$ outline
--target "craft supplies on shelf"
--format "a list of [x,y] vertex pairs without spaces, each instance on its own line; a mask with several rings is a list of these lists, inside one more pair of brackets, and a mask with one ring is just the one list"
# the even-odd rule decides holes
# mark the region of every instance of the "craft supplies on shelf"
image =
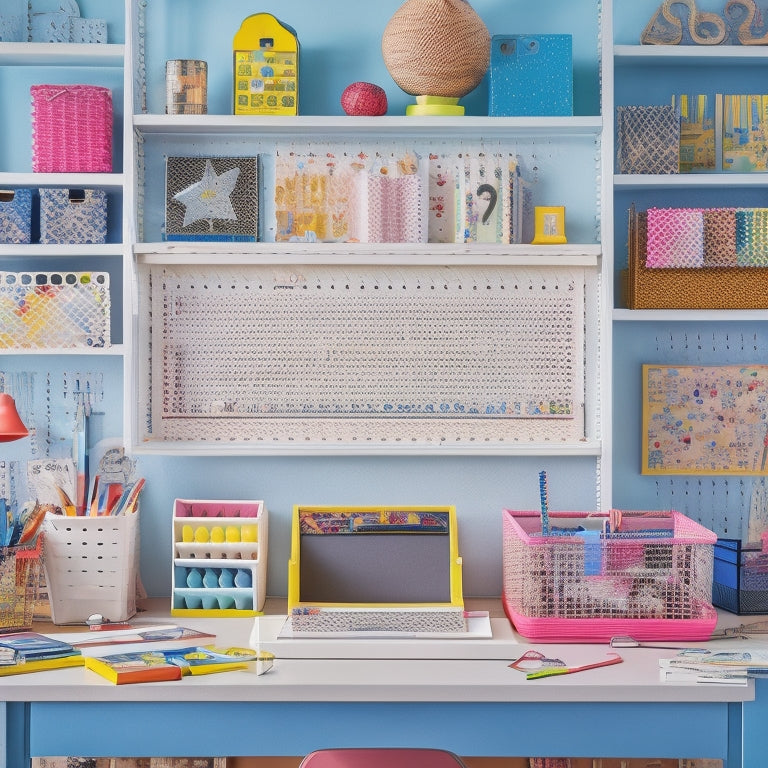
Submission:
[[761,614],[768,614],[768,549],[764,543],[744,544],[739,539],[718,538],[714,551],[713,605],[740,615]]
[[543,535],[541,512],[503,510],[503,606],[519,634],[546,642],[609,642],[612,636],[626,634],[638,639],[708,640],[717,620],[711,601],[715,534],[677,511],[613,511],[609,514],[580,512],[549,512],[550,535]]
[[110,347],[110,307],[109,274],[104,272],[0,272],[0,349],[31,348],[85,348]]
[[207,62],[202,60],[188,59],[176,59],[166,61],[166,114],[207,114]]
[[9,190],[0,190],[0,243],[7,244],[27,244],[31,242],[32,196],[32,191],[28,189],[11,189]]
[[[39,588],[43,537],[38,535],[33,541],[26,545],[0,547],[0,632],[6,632],[31,629]],[[6,514],[5,506],[0,504],[2,515]]]
[[53,623],[59,624],[84,622],[88,616],[98,613],[113,621],[123,621],[135,615],[137,593],[139,589],[139,511],[131,514],[95,517],[48,515],[44,523],[44,554],[43,561]]
[[171,241],[223,241],[244,242],[257,240],[259,224],[259,157],[187,157],[169,156],[166,162],[165,239]]
[[253,616],[262,610],[266,596],[267,539],[268,515],[264,501],[212,500],[195,500],[175,499],[174,504],[172,542],[173,550],[172,615],[215,616]]
[[101,189],[71,189],[43,188],[39,190],[40,202],[40,242],[44,244],[90,243],[101,244],[106,242],[107,230],[107,199],[105,191]]
[[679,172],[680,145],[680,119],[673,106],[620,106],[616,108],[617,152],[617,172],[621,174],[675,174]]
[[[637,211],[633,205],[629,211],[628,268],[623,274],[623,303],[630,309],[755,309],[768,308],[768,268],[757,265],[753,238],[747,238],[750,218],[745,214],[752,209],[743,209],[742,227],[738,228],[736,215],[728,218],[726,209],[704,209],[701,267],[684,266],[653,267],[648,265],[648,211]],[[744,239],[742,265],[739,266],[737,241],[740,231]],[[726,265],[728,258],[732,260],[731,266]],[[744,265],[747,258],[753,265]]]
[[61,173],[95,172],[112,173],[113,106],[111,89],[99,86],[75,84],[40,84],[31,86],[30,90],[32,103],[32,166],[34,172]]

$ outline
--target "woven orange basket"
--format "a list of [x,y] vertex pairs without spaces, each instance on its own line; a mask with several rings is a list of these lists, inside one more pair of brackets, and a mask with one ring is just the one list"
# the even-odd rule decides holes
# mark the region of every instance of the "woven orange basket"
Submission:
[[40,84],[30,88],[32,103],[32,147],[33,171],[46,173],[67,172],[112,172],[112,144],[113,112],[111,91],[103,87],[87,85],[60,85]]

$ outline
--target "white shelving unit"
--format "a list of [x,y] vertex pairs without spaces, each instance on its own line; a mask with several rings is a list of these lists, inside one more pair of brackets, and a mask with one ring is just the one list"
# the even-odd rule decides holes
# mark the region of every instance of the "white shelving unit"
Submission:
[[[46,271],[71,268],[70,264],[77,263],[76,269],[84,269],[83,264],[109,257],[112,299],[120,293],[120,301],[112,303],[119,307],[133,274],[129,238],[124,230],[124,196],[132,176],[123,172],[129,154],[125,152],[123,128],[127,102],[122,104],[124,86],[130,87],[130,78],[126,77],[126,62],[129,50],[123,41],[127,13],[123,0],[107,0],[100,10],[108,19],[113,41],[102,44],[0,42],[0,71],[7,85],[5,97],[14,102],[14,110],[8,108],[3,119],[6,154],[0,164],[0,188],[95,188],[107,191],[109,228],[106,245],[44,245],[37,243],[26,245],[0,245],[0,269],[11,263],[15,268]],[[33,173],[31,167],[29,112],[29,83],[56,82],[108,85],[113,89],[114,128],[113,173]],[[123,356],[130,348],[130,311],[121,316],[112,318],[113,340],[117,337],[117,343],[101,348],[66,348],[2,349],[0,355],[56,355]]]
[[[611,325],[604,322],[601,277],[605,264],[601,234],[601,145],[604,127],[601,114],[568,117],[492,118],[471,115],[458,118],[420,118],[391,115],[374,118],[302,113],[298,118],[223,115],[220,95],[211,93],[218,74],[209,70],[209,114],[194,116],[160,115],[162,100],[159,55],[169,58],[180,48],[199,50],[204,58],[205,45],[179,46],[180,32],[169,31],[162,47],[151,35],[173,12],[163,0],[132,2],[135,86],[133,123],[137,170],[134,255],[139,277],[148,269],[192,267],[214,271],[227,265],[255,268],[288,263],[297,267],[378,268],[420,268],[425,276],[452,268],[501,269],[506,276],[517,270],[571,270],[582,275],[589,301],[580,322],[585,324],[583,406],[584,430],[581,439],[509,441],[505,444],[405,445],[392,441],[389,446],[339,445],[257,445],[218,440],[167,441],[143,438],[142,431],[147,417],[141,410],[125,425],[135,450],[141,453],[205,454],[210,453],[280,454],[338,452],[494,453],[503,455],[594,456],[599,466],[605,460],[602,403],[607,394],[601,355],[607,347],[601,334]],[[536,170],[539,194],[567,204],[573,233],[567,246],[316,243],[183,243],[163,241],[161,184],[164,158],[170,154],[258,154],[263,159],[260,183],[264,220],[268,220],[272,183],[270,159],[276,150],[290,146],[374,147],[383,143],[409,144],[426,153],[432,144],[515,151]],[[139,373],[125,399],[134,403],[146,398],[145,372],[154,371],[159,363],[156,353],[151,364],[135,360]],[[135,353],[143,356],[146,344],[139,330]],[[593,32],[597,41],[601,20],[594,9]],[[565,170],[578,183],[565,185],[560,175]],[[203,15],[211,10],[198,2],[196,7]],[[240,23],[233,9],[232,24]],[[141,290],[138,303],[142,318]]]
[[[762,360],[768,310],[625,310],[617,288],[613,312],[613,414],[621,414],[613,439],[613,467],[614,505],[630,504],[644,508],[675,508],[700,521],[720,534],[739,538],[748,515],[752,488],[759,488],[761,480],[726,477],[641,477],[639,449],[642,441],[640,367],[643,363],[716,365],[727,363],[754,363]],[[673,94],[708,94],[765,93],[765,75],[768,71],[768,47],[733,45],[639,45],[640,33],[660,5],[653,0],[636,3],[613,3],[613,23],[608,56],[611,93],[606,113],[621,105],[669,105]],[[712,172],[663,175],[612,175],[610,195],[614,206],[614,284],[620,285],[619,272],[627,261],[627,210],[633,202],[639,211],[652,207],[763,207],[768,187],[768,176],[763,173]],[[697,4],[700,10],[723,14],[723,4],[707,0]]]

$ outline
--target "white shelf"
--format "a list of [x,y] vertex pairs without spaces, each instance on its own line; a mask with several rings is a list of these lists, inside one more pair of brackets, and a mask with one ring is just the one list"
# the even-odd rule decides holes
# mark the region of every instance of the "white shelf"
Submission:
[[55,187],[78,188],[107,188],[122,189],[125,179],[123,173],[45,173],[0,171],[0,187]]
[[602,119],[598,117],[417,117],[394,116],[372,117],[328,116],[302,116],[288,117],[216,115],[154,115],[133,115],[134,127],[145,134],[254,134],[278,136],[306,136],[311,138],[339,136],[424,136],[432,138],[436,136],[470,136],[476,139],[518,136],[598,136],[602,129]]
[[731,64],[735,65],[768,63],[768,46],[672,45],[615,45],[614,50],[614,61],[616,68],[625,65],[634,66],[638,65],[667,67],[672,66],[698,66],[705,64],[720,66]]
[[123,344],[117,344],[106,347],[57,348],[6,348],[0,349],[0,356],[9,355],[32,355],[36,356],[43,355],[63,355],[70,356],[74,355],[97,356],[122,356],[127,352]]
[[62,66],[93,67],[123,67],[126,47],[121,44],[38,43],[7,42],[0,44],[0,66],[30,66],[39,67]]
[[220,441],[212,442],[181,442],[163,441],[139,443],[132,447],[133,453],[139,455],[216,456],[324,456],[335,455],[339,456],[426,455],[450,455],[521,456],[525,457],[536,456],[562,457],[567,456],[599,456],[601,452],[600,442],[586,441],[577,444],[571,443],[549,444],[518,442],[501,443],[495,442],[486,446],[468,440],[449,445],[425,444],[409,444],[393,439],[391,445],[378,443],[374,446],[342,444],[335,446],[331,444],[304,448],[300,445],[271,445],[269,441],[240,443]]
[[672,310],[645,310],[613,309],[613,319],[617,322],[732,322],[763,321],[768,320],[768,309],[722,310],[707,309],[691,310],[682,309]]
[[688,188],[732,188],[768,186],[768,173],[763,172],[749,173],[726,173],[666,174],[655,175],[651,174],[620,174],[614,175],[614,187],[621,190]]
[[446,245],[432,244],[268,243],[233,244],[190,242],[142,243],[134,245],[134,251],[139,261],[146,264],[266,264],[293,262],[312,264],[345,264],[365,262],[417,266],[493,265],[498,266],[560,266],[589,267],[597,266],[600,256],[600,246],[589,244],[570,244],[558,246],[450,244]]
[[46,245],[38,243],[34,244],[0,244],[0,257],[4,256],[45,258],[54,257],[64,257],[68,258],[86,256],[96,258],[106,256],[122,256],[124,247],[120,244],[74,244]]

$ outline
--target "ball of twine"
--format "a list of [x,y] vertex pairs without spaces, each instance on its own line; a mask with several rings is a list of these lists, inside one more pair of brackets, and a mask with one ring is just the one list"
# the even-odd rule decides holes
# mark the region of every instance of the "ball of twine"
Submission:
[[385,28],[382,39],[382,51],[385,65],[393,79],[402,90],[412,95],[428,95],[459,98],[470,92],[479,84],[488,68],[490,60],[490,35],[482,20],[466,0],[408,0],[396,11]]

